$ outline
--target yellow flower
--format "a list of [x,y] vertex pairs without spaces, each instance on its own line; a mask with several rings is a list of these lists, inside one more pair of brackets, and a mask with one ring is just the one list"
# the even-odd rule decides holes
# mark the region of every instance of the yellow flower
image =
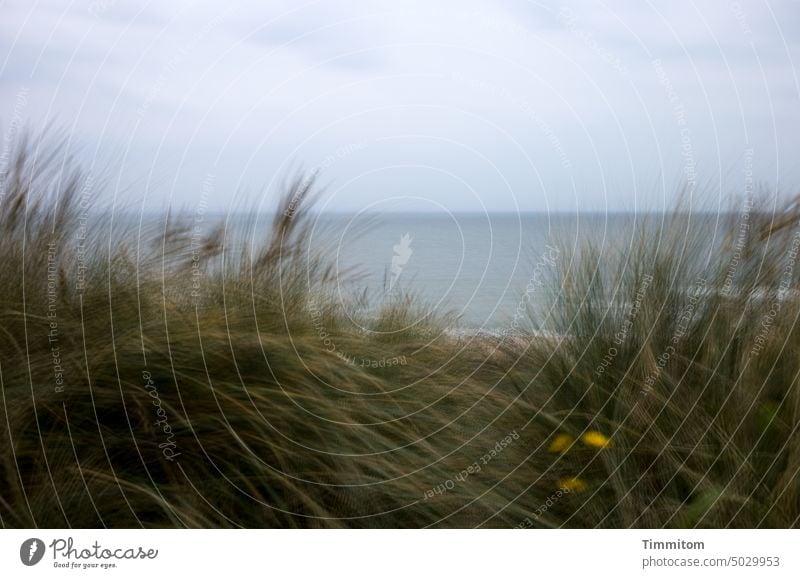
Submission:
[[587,445],[596,448],[604,448],[613,446],[612,440],[599,431],[591,431],[584,433],[581,439]]
[[573,437],[568,434],[562,433],[555,436],[555,437],[549,446],[548,451],[552,453],[561,453],[565,451],[573,442]]
[[563,479],[558,482],[558,487],[563,490],[567,492],[581,492],[586,489],[586,485],[584,481],[579,478],[574,477],[572,478]]

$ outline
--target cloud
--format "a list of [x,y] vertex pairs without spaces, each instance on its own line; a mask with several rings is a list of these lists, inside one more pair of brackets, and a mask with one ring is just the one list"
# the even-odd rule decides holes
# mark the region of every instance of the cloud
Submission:
[[[737,187],[737,168],[747,147],[755,148],[754,167],[760,180],[789,189],[800,185],[800,175],[792,164],[800,139],[792,128],[800,124],[797,75],[798,31],[785,24],[798,20],[800,8],[793,2],[703,4],[686,1],[664,4],[572,1],[549,7],[522,0],[375,3],[367,0],[251,3],[187,2],[132,5],[111,0],[69,6],[50,0],[35,5],[15,0],[6,4],[0,27],[0,118],[10,115],[21,86],[29,89],[25,116],[35,126],[54,121],[74,131],[85,155],[126,152],[120,179],[147,183],[149,174],[169,175],[165,190],[142,191],[152,198],[190,204],[207,171],[215,170],[217,191],[234,191],[279,183],[288,165],[319,166],[326,158],[326,178],[335,184],[337,208],[356,209],[382,195],[414,192],[454,209],[524,209],[626,208],[671,194],[651,186],[662,174],[671,188],[685,169],[685,130],[676,117],[676,104],[681,106],[699,173],[718,190],[726,192]],[[211,202],[222,209],[231,197],[222,194]],[[338,149],[356,151],[338,159]],[[668,91],[657,70],[668,77]],[[447,179],[431,176],[445,170]]]

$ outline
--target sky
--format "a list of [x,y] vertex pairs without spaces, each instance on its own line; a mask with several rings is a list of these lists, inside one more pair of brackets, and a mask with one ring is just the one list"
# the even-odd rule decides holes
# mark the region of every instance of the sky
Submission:
[[800,191],[800,86],[796,65],[800,60],[800,3],[793,0],[717,2],[561,2],[444,0],[352,1],[158,2],[5,0],[0,9],[0,122],[5,153],[21,130],[55,127],[69,137],[68,153],[104,183],[109,202],[147,207],[271,210],[291,175],[316,172],[325,191],[320,207],[330,211],[611,211],[671,208],[680,189],[718,205],[756,189],[786,195]]

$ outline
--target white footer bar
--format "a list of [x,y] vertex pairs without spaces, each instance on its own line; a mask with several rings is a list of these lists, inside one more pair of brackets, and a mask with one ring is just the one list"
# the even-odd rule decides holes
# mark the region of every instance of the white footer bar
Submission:
[[193,571],[198,576],[248,576],[405,577],[453,576],[457,578],[499,576],[660,576],[752,576],[767,577],[800,576],[800,530],[476,530],[385,530],[381,531],[333,530],[5,530],[0,531],[0,575],[5,576],[170,576]]

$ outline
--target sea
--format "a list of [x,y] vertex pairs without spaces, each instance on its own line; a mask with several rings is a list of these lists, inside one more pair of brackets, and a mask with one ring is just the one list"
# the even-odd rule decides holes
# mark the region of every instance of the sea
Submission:
[[[635,214],[521,214],[501,213],[479,214],[392,214],[320,215],[315,222],[310,247],[326,252],[336,264],[338,288],[342,306],[376,310],[387,303],[410,295],[419,306],[418,315],[433,313],[446,318],[456,329],[501,332],[515,320],[535,321],[552,305],[563,269],[582,257],[583,249],[590,244],[609,258],[624,251],[633,241],[637,222],[642,222]],[[353,294],[365,295],[354,304]],[[370,311],[353,311],[362,315]]]
[[[434,315],[445,320],[453,331],[498,333],[506,331],[513,321],[519,329],[536,330],[536,322],[553,307],[560,285],[562,272],[591,257],[599,272],[609,272],[609,264],[629,253],[637,241],[636,232],[646,228],[649,233],[665,224],[666,215],[627,213],[362,213],[323,213],[307,215],[309,230],[308,256],[319,255],[333,267],[336,299],[352,319],[368,319],[398,300],[410,299],[418,316]],[[257,245],[268,236],[274,215],[206,215],[202,217],[201,235],[210,232],[216,223],[226,222],[226,246],[233,251],[238,243]],[[689,217],[695,230],[713,243],[720,241],[711,229],[719,226],[720,217],[708,214]],[[123,229],[135,229],[140,220],[129,215],[117,221]],[[590,246],[595,250],[590,254],[584,250]],[[151,220],[154,227],[164,227]]]

